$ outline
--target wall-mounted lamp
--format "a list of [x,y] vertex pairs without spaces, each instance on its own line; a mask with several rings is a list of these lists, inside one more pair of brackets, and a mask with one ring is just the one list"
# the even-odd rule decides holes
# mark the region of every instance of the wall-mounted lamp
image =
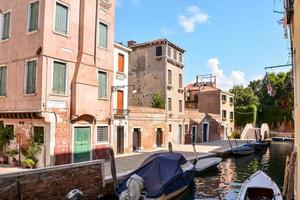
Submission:
[[119,90],[120,89],[122,89],[126,87],[133,87],[133,89],[132,93],[135,94],[137,93],[137,91],[135,87],[135,85],[124,85],[120,86],[112,86],[112,92],[115,92]]

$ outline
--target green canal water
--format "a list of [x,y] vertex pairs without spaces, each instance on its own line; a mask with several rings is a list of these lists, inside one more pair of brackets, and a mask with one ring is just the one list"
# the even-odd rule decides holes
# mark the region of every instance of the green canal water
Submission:
[[195,179],[195,185],[182,195],[176,199],[180,200],[213,199],[236,200],[242,183],[250,176],[258,170],[262,170],[268,174],[278,185],[281,190],[283,185],[285,162],[286,156],[291,154],[293,147],[293,142],[272,142],[269,148],[262,152],[257,152],[251,155],[243,157],[230,157],[223,160],[215,170],[206,173],[202,175],[198,175]]

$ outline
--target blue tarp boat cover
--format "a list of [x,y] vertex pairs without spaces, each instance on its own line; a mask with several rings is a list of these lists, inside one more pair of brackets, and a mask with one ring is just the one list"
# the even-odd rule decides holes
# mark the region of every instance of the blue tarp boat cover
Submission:
[[126,183],[132,174],[136,174],[144,179],[144,188],[146,192],[146,197],[151,198],[157,198],[163,195],[167,195],[185,186],[189,185],[193,181],[195,173],[194,169],[183,172],[181,165],[187,162],[183,155],[179,153],[157,153],[147,158],[139,168],[128,175],[124,179],[117,188],[117,193],[120,194],[127,189]]

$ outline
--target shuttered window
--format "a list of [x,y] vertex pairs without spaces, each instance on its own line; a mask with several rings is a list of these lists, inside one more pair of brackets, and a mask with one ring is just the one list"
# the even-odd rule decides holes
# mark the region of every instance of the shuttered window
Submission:
[[98,97],[101,99],[106,99],[107,97],[107,73],[105,72],[99,71],[98,74]]
[[108,126],[97,126],[97,143],[108,142]]
[[57,2],[56,5],[55,29],[56,32],[67,35],[68,31],[68,16],[69,8],[66,6],[62,4]]
[[179,74],[179,88],[182,88],[182,74]]
[[1,36],[2,40],[4,40],[9,39],[10,25],[10,19],[11,13],[9,12],[4,14],[3,13],[2,30],[2,38]]
[[36,2],[32,3],[31,3],[29,7],[29,21],[28,26],[29,24],[28,31],[31,32],[37,30],[38,30],[39,11],[39,1]]
[[122,54],[118,54],[118,72],[119,72],[123,73],[124,71],[124,55]]
[[168,70],[168,84],[171,85],[172,83],[172,71],[170,70]]
[[227,114],[226,110],[222,110],[222,118],[225,119],[228,117],[226,116]]
[[35,94],[36,90],[36,61],[28,61],[26,65],[26,76],[25,80],[26,80],[25,90],[25,94]]
[[108,46],[108,26],[105,24],[101,22],[99,24],[99,46],[103,48],[107,48]]
[[43,144],[44,142],[44,127],[36,127],[36,126],[32,129],[34,129],[34,142],[36,143]]
[[230,118],[232,121],[234,117],[234,113],[232,112],[230,112]]
[[53,93],[56,94],[61,95],[65,95],[66,93],[66,65],[67,64],[55,61],[54,60],[53,73]]
[[172,111],[172,99],[170,98],[168,98],[168,111]]
[[168,57],[171,57],[171,49],[172,51],[171,47],[168,47]]
[[0,96],[6,96],[6,90],[7,74],[7,67],[0,67]]
[[183,109],[182,108],[183,104],[182,106],[182,100],[179,100],[179,112],[182,112]]

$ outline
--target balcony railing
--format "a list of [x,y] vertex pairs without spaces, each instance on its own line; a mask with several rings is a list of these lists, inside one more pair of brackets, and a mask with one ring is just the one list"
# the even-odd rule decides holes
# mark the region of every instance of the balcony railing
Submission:
[[124,118],[129,114],[129,110],[127,109],[114,109],[114,116],[120,118]]

